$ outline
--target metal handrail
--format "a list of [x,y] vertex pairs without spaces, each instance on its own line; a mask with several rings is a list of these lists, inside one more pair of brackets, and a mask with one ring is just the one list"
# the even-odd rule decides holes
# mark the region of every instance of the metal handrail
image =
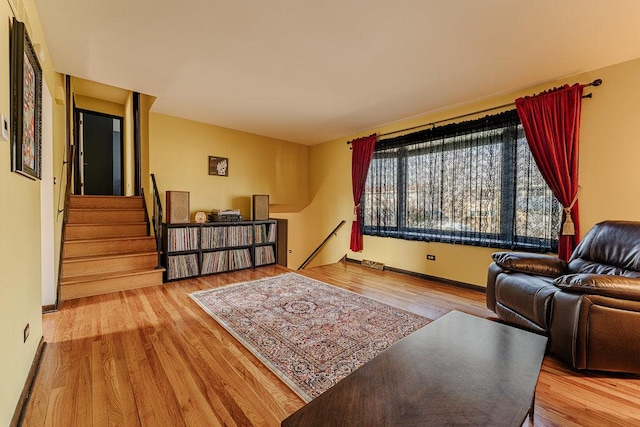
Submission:
[[329,233],[322,243],[315,249],[312,253],[298,268],[298,270],[305,268],[308,263],[315,257],[326,244],[332,236],[336,236],[337,231],[345,224],[345,220],[342,220],[334,229],[331,233]]
[[154,233],[156,241],[156,249],[158,252],[158,265],[160,266],[162,263],[162,221],[163,213],[161,201],[156,181],[154,174],[150,174],[152,182],[153,190],[153,212],[152,221]]

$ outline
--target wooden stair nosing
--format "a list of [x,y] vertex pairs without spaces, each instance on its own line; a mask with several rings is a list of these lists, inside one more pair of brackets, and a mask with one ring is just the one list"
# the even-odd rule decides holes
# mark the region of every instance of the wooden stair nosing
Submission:
[[166,269],[162,267],[157,267],[152,269],[141,269],[123,270],[118,272],[108,273],[103,273],[88,275],[63,278],[60,281],[61,286],[77,284],[88,282],[99,281],[116,278],[149,274],[154,273],[163,273]]
[[125,206],[129,207],[142,208],[144,204],[142,196],[89,196],[71,195],[69,204],[69,208],[78,208],[82,207],[93,208],[101,208],[118,206],[122,207]]
[[97,261],[112,259],[125,258],[148,256],[151,255],[157,257],[159,252],[155,251],[139,251],[135,252],[130,252],[114,253],[98,255],[79,256],[71,257],[63,257],[63,265],[67,263],[83,262],[92,261],[92,260]]
[[146,253],[141,255],[88,257],[63,261],[61,273],[61,278],[84,277],[90,275],[107,273],[116,274],[124,271],[128,271],[138,269],[145,269],[152,270],[158,267],[158,257],[157,252],[153,253]]
[[67,223],[66,226],[69,227],[89,227],[87,226],[96,227],[105,227],[122,226],[120,227],[129,226],[140,226],[144,225],[146,227],[147,223],[144,221],[135,221],[137,222],[115,223]]
[[60,300],[68,300],[130,290],[162,285],[162,281],[164,269],[154,269],[150,270],[136,271],[132,270],[127,274],[120,275],[96,276],[92,279],[80,281],[78,280],[68,280],[60,285]]
[[106,195],[84,195],[72,194],[69,196],[73,199],[95,199],[100,198],[125,199],[123,198],[130,199],[142,199],[142,196],[131,195],[129,196]]
[[154,236],[141,235],[143,236],[106,237],[88,238],[73,238],[65,240],[64,245],[64,256],[75,257],[73,256],[91,255],[114,254],[128,252],[151,251],[158,251],[157,242]]
[[[139,237],[148,236],[147,231],[147,223],[143,221],[144,222],[112,223],[67,223],[66,227],[68,234],[66,238],[68,240],[76,240],[80,239],[87,240],[93,237],[99,238],[122,237]],[[74,233],[87,233],[87,236],[82,235],[78,236],[74,236]],[[112,235],[99,235],[102,233],[111,233],[115,233]]]
[[103,242],[110,243],[120,241],[126,241],[133,240],[131,241],[146,240],[154,240],[154,244],[156,239],[155,236],[124,236],[122,237],[105,237],[82,239],[77,239],[69,240],[65,241],[65,243],[77,245],[89,243],[98,243]]
[[95,211],[144,211],[144,207],[110,207],[112,206],[104,207],[97,207],[79,206],[77,207],[70,207],[69,210],[70,212],[74,211],[78,212]]

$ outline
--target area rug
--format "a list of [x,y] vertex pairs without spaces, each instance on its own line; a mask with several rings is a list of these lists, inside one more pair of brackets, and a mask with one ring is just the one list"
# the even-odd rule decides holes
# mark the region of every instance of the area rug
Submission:
[[193,293],[189,296],[245,346],[307,403],[395,342],[429,323],[429,319],[391,306],[352,292],[294,273],[280,275]]

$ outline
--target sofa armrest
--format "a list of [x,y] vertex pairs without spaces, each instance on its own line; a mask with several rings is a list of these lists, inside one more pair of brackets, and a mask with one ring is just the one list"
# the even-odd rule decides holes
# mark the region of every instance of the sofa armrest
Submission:
[[519,252],[497,252],[492,255],[494,262],[504,269],[514,271],[525,273],[538,275],[555,278],[565,274],[567,265],[566,262],[554,256],[539,254]]
[[598,295],[629,300],[640,301],[640,278],[629,277],[616,275],[586,274],[570,274],[559,277],[554,280],[554,285],[563,290],[586,294]]

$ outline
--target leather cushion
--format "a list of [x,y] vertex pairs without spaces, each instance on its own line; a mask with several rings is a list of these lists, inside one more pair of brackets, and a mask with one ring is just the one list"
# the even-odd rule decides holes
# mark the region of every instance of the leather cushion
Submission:
[[495,312],[500,320],[510,325],[536,333],[542,335],[547,335],[547,331],[542,328],[519,314],[513,311],[499,303],[497,303]]
[[640,278],[625,277],[625,276],[594,274],[572,274],[559,277],[554,281],[554,285],[562,289],[587,294],[593,294],[611,297],[640,301]]
[[640,270],[640,222],[622,221],[605,221],[595,225],[585,236],[573,253],[569,263],[569,273],[575,273],[613,274],[638,277]]
[[507,270],[533,274],[538,275],[555,278],[566,273],[566,263],[557,257],[541,254],[514,252],[496,252],[491,255],[495,263]]
[[533,276],[521,273],[514,273],[506,274],[502,273],[496,278],[495,293],[495,298],[497,302],[524,317],[546,331],[549,329],[551,304],[553,296],[559,289],[553,285],[551,278],[540,276]]
[[625,312],[602,306],[594,305],[589,312],[589,330],[587,335],[586,350],[587,358],[586,365],[587,369],[640,373],[640,360],[637,356],[640,352],[640,334],[638,334],[638,326],[640,322],[640,313],[634,312]]

